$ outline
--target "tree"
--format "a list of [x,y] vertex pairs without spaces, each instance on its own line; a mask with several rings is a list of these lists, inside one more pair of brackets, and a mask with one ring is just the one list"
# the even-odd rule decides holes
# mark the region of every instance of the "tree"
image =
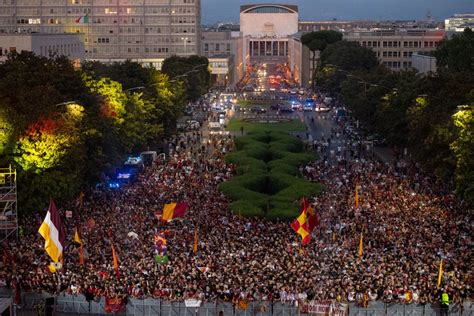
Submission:
[[453,35],[451,39],[445,39],[439,43],[438,47],[434,54],[437,60],[437,66],[443,70],[448,69],[452,72],[474,72],[474,33],[470,28],[466,28],[463,33]]
[[19,54],[15,53],[11,54],[5,63],[0,65],[0,101],[6,108],[10,108],[15,114],[15,123],[20,131],[36,121],[41,117],[48,117],[50,114],[58,111],[57,104],[67,101],[77,100],[81,98],[85,92],[80,73],[74,69],[69,60],[64,57],[53,59],[48,59],[44,57],[39,57],[30,52],[22,52]]
[[470,205],[474,205],[474,126],[473,105],[472,105],[461,109],[455,114],[453,116],[454,123],[458,130],[458,137],[450,146],[454,153],[456,158],[456,192],[465,199]]
[[301,41],[303,45],[307,46],[312,53],[312,67],[313,71],[312,78],[312,87],[314,88],[314,80],[316,68],[316,51],[323,52],[327,46],[336,42],[342,40],[342,33],[336,31],[330,30],[323,30],[321,31],[315,31],[305,34],[301,37]]
[[375,69],[379,63],[375,53],[369,49],[361,46],[357,43],[343,40],[328,46],[321,54],[321,67],[330,64],[335,66],[338,70],[342,70],[348,72],[359,70],[369,71]]
[[95,61],[86,62],[82,67],[83,71],[87,73],[96,79],[104,78],[108,78],[121,84],[124,90],[131,89],[138,87],[147,87],[150,83],[150,73],[152,72],[152,68],[147,68],[136,62],[127,60],[124,62],[115,62],[111,64],[105,64]]
[[[13,137],[16,133],[15,123],[13,118],[14,116],[12,112],[8,107],[0,106],[0,157],[10,151],[13,141]],[[2,163],[1,159],[0,163]]]
[[191,101],[195,101],[208,91],[210,87],[210,80],[209,63],[206,57],[195,56],[185,57],[172,56],[164,60],[162,67],[162,72],[167,75],[172,80],[178,79],[181,81],[185,82],[186,100]]

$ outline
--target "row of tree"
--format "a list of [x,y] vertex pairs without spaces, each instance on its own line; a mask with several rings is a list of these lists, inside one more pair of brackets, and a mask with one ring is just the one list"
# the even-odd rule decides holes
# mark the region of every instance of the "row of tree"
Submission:
[[372,51],[352,42],[340,40],[324,46],[321,52],[319,66],[315,77],[318,85],[339,98],[358,121],[371,133],[377,133],[385,137],[390,146],[401,149],[407,148],[415,161],[421,164],[426,172],[435,174],[438,180],[448,187],[456,188],[456,193],[470,203],[474,203],[474,123],[472,113],[474,102],[474,34],[469,28],[465,32],[442,41],[434,53],[437,59],[438,71],[425,76],[409,71],[394,72],[381,65]]
[[[112,174],[128,154],[137,154],[143,150],[158,148],[166,138],[175,132],[177,119],[182,115],[187,102],[195,101],[203,91],[207,91],[209,74],[206,59],[201,57],[171,58],[164,62],[167,68],[175,70],[179,62],[179,72],[161,72],[153,68],[146,68],[130,61],[108,65],[94,62],[85,63],[81,69],[77,69],[64,57],[50,59],[23,52],[19,54],[12,54],[5,63],[0,65],[0,166],[11,164],[17,168],[20,210],[29,211],[43,209],[51,196],[60,201],[70,200],[92,185],[104,179],[106,174]],[[188,80],[190,76],[199,77],[202,81]],[[197,64],[205,66],[194,69]]]

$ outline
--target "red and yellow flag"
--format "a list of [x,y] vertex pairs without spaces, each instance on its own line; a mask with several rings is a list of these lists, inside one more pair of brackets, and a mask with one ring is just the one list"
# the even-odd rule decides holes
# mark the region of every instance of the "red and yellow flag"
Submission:
[[60,215],[53,200],[51,199],[48,211],[45,218],[38,231],[45,240],[45,250],[51,258],[55,263],[62,261],[63,247],[65,240],[65,233],[62,226]]
[[165,205],[163,209],[163,213],[161,219],[164,221],[169,221],[175,218],[180,217],[184,217],[186,211],[188,206],[186,202],[181,202],[183,203],[173,203],[165,204]]
[[359,247],[358,254],[360,258],[362,258],[363,252],[363,237],[362,232],[360,236]]
[[306,199],[303,199],[302,203],[301,212],[299,216],[290,225],[293,230],[300,235],[302,239],[301,244],[304,245],[308,244],[310,240],[310,233],[318,223],[317,217],[314,212],[314,211],[309,205]]

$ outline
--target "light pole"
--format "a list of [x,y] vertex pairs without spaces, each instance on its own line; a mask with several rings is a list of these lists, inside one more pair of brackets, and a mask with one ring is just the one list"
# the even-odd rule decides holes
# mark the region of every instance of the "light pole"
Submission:
[[125,92],[136,90],[146,89],[145,88],[144,86],[137,86],[139,87],[135,87],[123,90]]

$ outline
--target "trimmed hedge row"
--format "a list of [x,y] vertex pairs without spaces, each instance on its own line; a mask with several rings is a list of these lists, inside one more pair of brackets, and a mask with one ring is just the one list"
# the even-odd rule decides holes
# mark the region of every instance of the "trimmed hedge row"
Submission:
[[250,132],[246,135],[235,140],[235,151],[226,155],[226,162],[235,164],[237,168],[236,176],[229,181],[220,184],[219,189],[232,200],[230,207],[234,213],[249,217],[266,217],[272,219],[293,219],[299,214],[299,200],[304,196],[310,196],[321,192],[322,186],[308,181],[300,177],[298,168],[314,159],[313,155],[305,152],[302,142],[295,137],[291,136],[284,132],[267,130]]

